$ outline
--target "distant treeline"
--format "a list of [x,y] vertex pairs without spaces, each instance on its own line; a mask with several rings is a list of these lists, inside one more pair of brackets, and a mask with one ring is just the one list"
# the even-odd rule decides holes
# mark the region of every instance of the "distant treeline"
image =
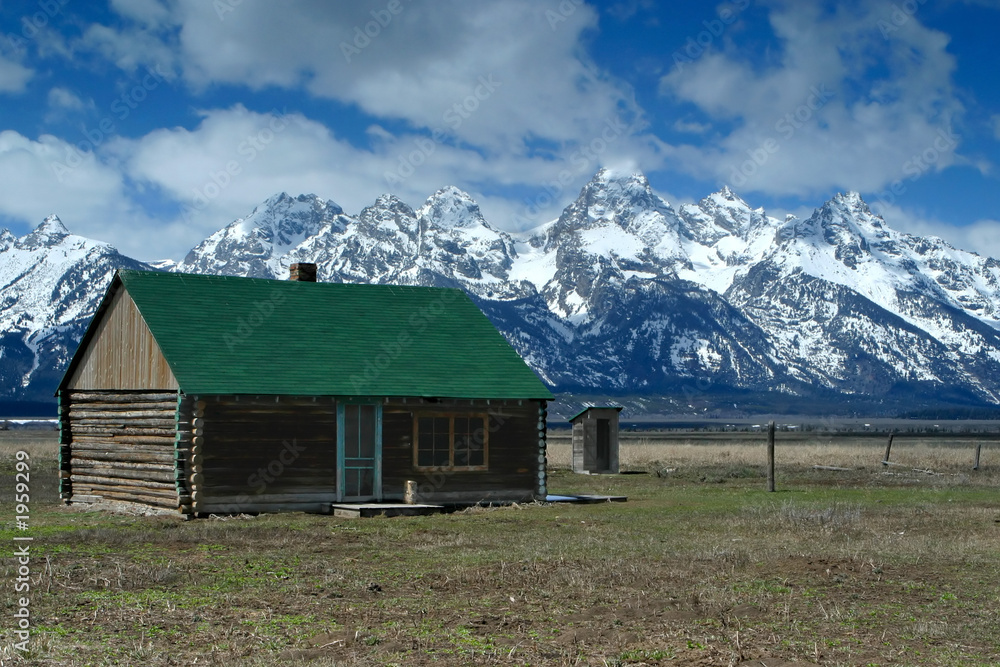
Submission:
[[983,406],[981,407],[929,408],[911,411],[901,415],[900,418],[907,419],[940,420],[1000,420],[1000,406]]

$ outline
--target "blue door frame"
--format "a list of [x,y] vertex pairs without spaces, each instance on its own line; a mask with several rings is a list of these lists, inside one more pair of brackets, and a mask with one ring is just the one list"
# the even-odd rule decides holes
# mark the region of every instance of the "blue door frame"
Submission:
[[371,401],[337,401],[337,501],[365,501],[382,500],[382,403]]

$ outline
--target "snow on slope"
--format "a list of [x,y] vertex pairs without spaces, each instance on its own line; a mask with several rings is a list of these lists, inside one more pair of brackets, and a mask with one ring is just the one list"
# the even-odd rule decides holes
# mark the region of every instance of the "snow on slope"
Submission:
[[[915,237],[891,230],[854,192],[836,196],[805,220],[772,218],[727,188],[676,209],[654,193],[643,174],[600,170],[556,220],[516,236],[491,227],[470,195],[454,187],[442,188],[415,210],[392,195],[383,195],[356,216],[346,215],[336,204],[312,195],[277,195],[204,240],[181,262],[160,261],[156,269],[283,278],[294,261],[316,261],[320,280],[453,286],[466,290],[542,377],[558,388],[597,392],[675,393],[686,383],[744,390],[808,394],[820,387],[844,394],[905,393],[918,398],[948,389],[957,400],[993,400],[1000,395],[1000,264],[932,238]],[[107,283],[112,265],[128,262],[108,246],[70,235],[55,218],[22,239],[0,230],[0,320],[11,334],[0,340],[0,374],[34,386],[44,372],[50,381]]]

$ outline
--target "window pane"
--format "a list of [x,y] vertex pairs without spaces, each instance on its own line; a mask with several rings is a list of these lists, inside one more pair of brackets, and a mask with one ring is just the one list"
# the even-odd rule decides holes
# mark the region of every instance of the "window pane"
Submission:
[[434,449],[434,459],[433,466],[446,467],[450,465],[449,456],[449,452],[447,448],[443,450]]
[[443,452],[445,463],[440,465],[446,465],[449,458],[449,434],[447,430],[443,432],[435,432],[434,439],[434,448],[436,460],[439,455]]
[[423,416],[417,418],[416,463],[418,467],[449,467],[462,468],[486,466],[485,442],[485,432],[486,420],[480,416],[459,416],[453,417]]
[[355,496],[360,495],[359,490],[359,471],[352,469],[348,469],[344,471],[345,479],[345,496]]
[[352,457],[358,456],[359,427],[359,406],[349,404],[344,406],[345,422],[345,433],[344,437],[345,447],[345,456]]
[[358,456],[369,458],[373,458],[375,454],[375,420],[376,408],[372,405],[359,406],[359,435]]

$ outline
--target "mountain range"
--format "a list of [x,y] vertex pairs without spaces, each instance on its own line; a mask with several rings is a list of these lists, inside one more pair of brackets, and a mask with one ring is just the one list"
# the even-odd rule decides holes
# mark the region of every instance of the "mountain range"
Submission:
[[674,207],[655,194],[642,173],[599,171],[558,218],[526,233],[508,233],[490,225],[471,196],[452,186],[437,191],[417,210],[388,193],[354,216],[335,203],[312,195],[276,195],[199,243],[181,260],[146,264],[124,256],[108,244],[72,235],[54,215],[22,238],[0,230],[0,401],[47,401],[116,268],[136,268],[285,279],[291,262],[317,262],[319,280],[460,287],[468,293],[546,383],[561,395],[622,401],[635,413],[748,414],[763,411],[857,412],[895,414],[923,406],[990,406],[1000,398],[1000,262],[955,248],[941,239],[895,232],[855,193],[838,194],[804,219],[770,217],[726,187],[696,203]]

